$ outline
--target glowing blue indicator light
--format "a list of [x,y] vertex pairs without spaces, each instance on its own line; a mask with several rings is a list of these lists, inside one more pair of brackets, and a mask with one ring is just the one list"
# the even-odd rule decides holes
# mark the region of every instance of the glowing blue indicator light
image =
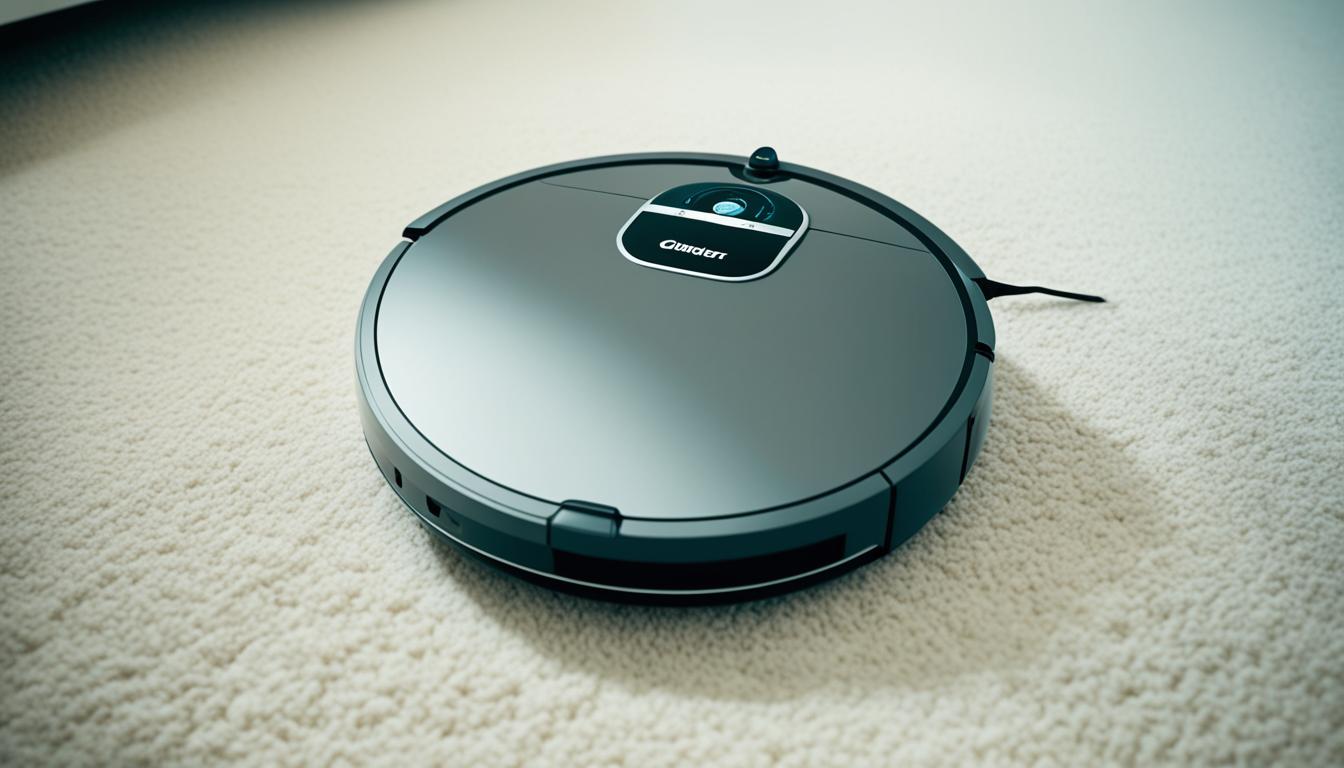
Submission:
[[742,203],[736,200],[725,200],[716,203],[711,207],[714,213],[727,216],[734,216],[744,211],[745,207]]

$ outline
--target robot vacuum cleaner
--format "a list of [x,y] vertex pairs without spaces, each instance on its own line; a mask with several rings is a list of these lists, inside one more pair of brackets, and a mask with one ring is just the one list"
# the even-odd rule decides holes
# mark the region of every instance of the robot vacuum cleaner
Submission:
[[540,168],[486,184],[412,221],[373,277],[357,321],[356,362],[363,431],[375,461],[392,488],[426,527],[462,551],[518,576],[563,590],[615,600],[682,603],[740,600],[798,588],[874,560],[912,535],[949,501],[977,459],[990,420],[995,340],[987,299],[1031,290],[1093,300],[1097,298],[991,282],[961,248],[923,217],[880,193],[834,175],[778,161],[773,149],[761,148],[746,159],[726,155],[661,153],[602,157]]

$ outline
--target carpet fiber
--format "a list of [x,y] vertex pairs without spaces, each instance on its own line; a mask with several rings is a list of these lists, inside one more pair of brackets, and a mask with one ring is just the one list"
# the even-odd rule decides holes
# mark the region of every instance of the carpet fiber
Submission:
[[[1202,764],[1344,765],[1344,150],[1344,16],[1338,4],[885,5],[346,3],[98,4],[4,33],[0,79],[0,762],[535,765]],[[981,460],[947,510],[892,556],[818,589],[747,605],[693,610],[619,607],[553,594],[466,562],[424,533],[375,471],[357,424],[352,351],[355,313],[372,272],[410,219],[473,186],[533,166],[591,155],[654,149],[745,153],[765,142],[797,161],[877,187],[932,219],[996,278],[1103,294],[1100,307],[1039,297],[999,298],[996,411]]]

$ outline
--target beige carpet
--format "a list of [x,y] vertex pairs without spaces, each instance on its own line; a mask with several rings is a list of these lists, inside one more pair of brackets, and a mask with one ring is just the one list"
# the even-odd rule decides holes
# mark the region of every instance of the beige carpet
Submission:
[[[0,92],[0,763],[595,765],[1344,764],[1344,59],[1340,5],[1213,4],[806,6],[721,2],[605,5],[393,2],[141,6],[107,3],[4,39]],[[1032,297],[998,299],[997,407],[981,461],[951,505],[909,544],[881,562],[820,588],[760,603],[698,611],[615,607],[553,594],[477,567],[434,544],[384,485],[362,442],[355,409],[352,340],[356,307],[377,264],[412,217],[480,183],[535,165],[597,154],[663,149],[745,152],[768,142],[792,159],[884,189],[939,224],[997,278],[1102,293],[1113,302],[1099,307]]]

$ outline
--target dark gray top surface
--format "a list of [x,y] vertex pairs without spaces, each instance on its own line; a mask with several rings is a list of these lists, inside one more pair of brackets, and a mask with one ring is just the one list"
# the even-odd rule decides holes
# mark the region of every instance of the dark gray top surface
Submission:
[[721,282],[651,269],[628,261],[616,248],[616,232],[646,198],[686,181],[739,181],[715,166],[643,166],[581,171],[523,184],[473,203],[440,223],[408,249],[387,280],[376,320],[378,360],[389,391],[407,419],[451,460],[501,485],[549,501],[580,499],[618,507],[624,516],[669,519],[738,514],[788,504],[825,493],[874,471],[914,443],[953,396],[971,345],[964,308],[950,275],[900,224],[837,193],[793,179],[770,186],[808,209],[813,227],[778,269],[763,279],[743,283]]

